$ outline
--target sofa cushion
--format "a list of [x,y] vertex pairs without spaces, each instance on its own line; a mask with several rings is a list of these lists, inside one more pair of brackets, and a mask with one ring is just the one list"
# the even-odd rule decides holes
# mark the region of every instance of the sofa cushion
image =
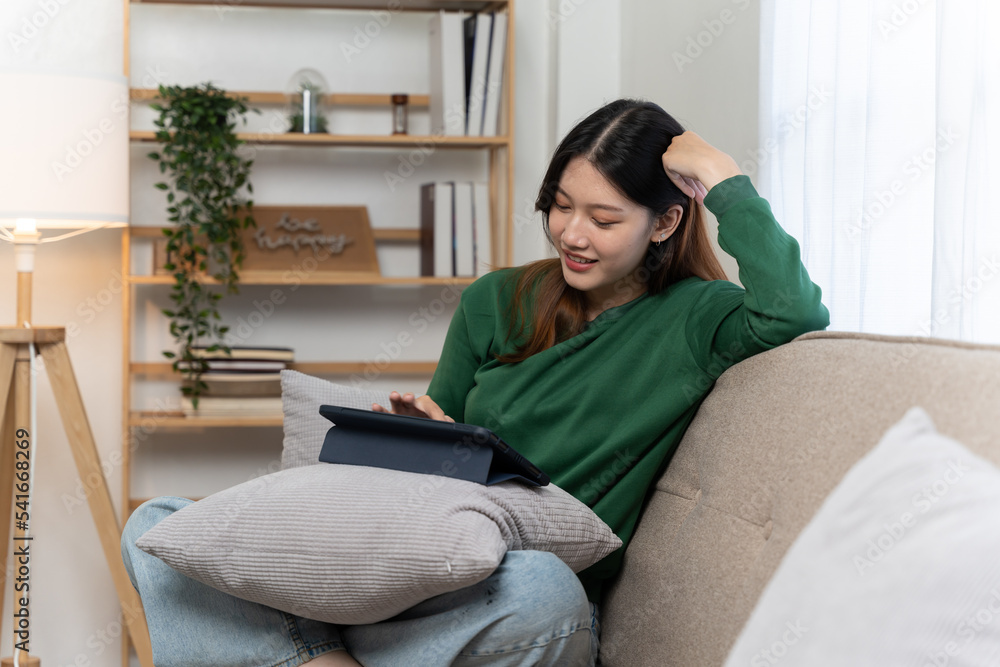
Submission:
[[1000,662],[1000,603],[1000,469],[972,453],[960,443],[938,434],[925,411],[915,406],[847,473],[788,551],[765,590],[725,664],[729,667],[771,663],[772,659],[814,667],[839,667],[843,665],[986,665]]
[[973,452],[995,463],[1000,462],[1000,421],[995,418],[1000,399],[1000,348],[920,338],[816,332],[737,364],[722,375],[701,406],[664,475],[657,482],[625,557],[621,575],[606,597],[602,609],[602,659],[608,666],[722,665],[753,608],[787,550],[849,468],[878,442],[884,432],[914,405],[924,406],[941,432],[964,443]]

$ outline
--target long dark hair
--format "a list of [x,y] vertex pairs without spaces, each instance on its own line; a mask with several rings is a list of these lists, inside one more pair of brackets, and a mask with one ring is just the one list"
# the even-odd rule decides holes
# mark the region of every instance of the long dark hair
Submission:
[[[593,113],[573,128],[556,148],[536,199],[535,208],[541,212],[546,236],[554,247],[549,231],[549,213],[564,170],[575,157],[583,156],[615,187],[630,200],[648,209],[652,213],[650,227],[675,204],[682,207],[683,215],[676,231],[659,246],[650,243],[636,277],[645,281],[648,294],[655,295],[679,280],[694,276],[709,280],[727,279],[712,249],[700,207],[676,187],[663,170],[662,157],[674,137],[684,132],[684,128],[657,104],[646,101],[622,99],[607,104]],[[521,338],[530,321],[530,337],[511,354],[498,356],[498,360],[508,363],[519,362],[581,332],[586,324],[586,302],[584,293],[568,285],[563,277],[560,258],[531,262],[514,273],[517,281],[509,313],[508,337]],[[538,288],[530,319],[525,319],[525,303],[531,292]]]

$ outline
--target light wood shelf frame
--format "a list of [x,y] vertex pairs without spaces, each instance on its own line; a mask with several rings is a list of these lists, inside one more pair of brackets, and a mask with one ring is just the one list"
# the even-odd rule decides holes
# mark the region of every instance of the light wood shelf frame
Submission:
[[[293,362],[288,365],[289,369],[312,375],[347,375],[363,373],[372,366],[370,362],[360,361],[351,362]],[[130,369],[132,374],[144,376],[148,378],[180,380],[180,375],[173,371],[170,362],[131,362]],[[394,362],[379,371],[387,375],[432,375],[438,362],[429,362]]]
[[[392,106],[391,94],[356,94],[332,93],[324,96],[324,104],[339,106],[386,107]],[[266,91],[226,91],[227,96],[235,98],[243,98],[251,105],[282,105],[288,103],[288,95],[280,92]],[[155,89],[134,89],[129,90],[131,101],[150,102],[159,100],[159,91]],[[429,106],[429,95],[409,95],[408,106],[420,108]]]
[[[239,139],[258,148],[270,146],[297,146],[388,147],[388,148],[432,145],[436,148],[459,149],[480,149],[494,147],[506,147],[510,142],[507,136],[488,137],[468,136],[400,135],[335,135],[322,133],[312,134],[288,133],[268,133],[236,133]],[[134,142],[156,142],[156,131],[132,130],[129,138]]]
[[[323,9],[346,10],[384,10],[395,7],[388,0],[125,0],[135,4],[166,4],[192,6],[252,7],[259,7],[285,9]],[[397,6],[399,11],[418,12],[436,11],[442,9],[449,11],[502,11],[508,9],[511,3],[507,0],[398,0]]]

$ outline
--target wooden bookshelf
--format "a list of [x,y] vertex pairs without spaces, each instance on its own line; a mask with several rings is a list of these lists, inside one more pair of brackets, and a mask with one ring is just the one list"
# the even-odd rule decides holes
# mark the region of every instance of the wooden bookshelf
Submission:
[[[406,153],[423,146],[449,153],[455,165],[481,161],[464,153],[481,151],[485,173],[475,178],[488,181],[492,225],[493,265],[503,267],[512,264],[514,239],[513,200],[515,53],[515,2],[511,0],[358,0],[124,0],[124,72],[137,86],[128,93],[135,110],[157,101],[156,81],[141,81],[140,65],[132,79],[133,54],[139,56],[135,34],[151,35],[151,47],[143,52],[143,61],[157,62],[158,51],[152,45],[166,39],[182,43],[186,36],[181,24],[158,23],[149,12],[139,17],[142,5],[173,5],[186,21],[198,22],[208,35],[224,37],[242,20],[273,9],[264,21],[274,21],[273,37],[287,44],[297,38],[294,32],[281,32],[281,26],[321,21],[351,25],[372,19],[371,12],[407,12],[416,24],[414,13],[448,10],[506,12],[508,25],[498,137],[370,134],[344,135],[267,132],[247,132],[237,135],[269,160],[321,164],[326,160],[352,159],[353,154],[371,150],[375,159],[395,148]],[[147,498],[131,497],[132,468],[135,457],[141,457],[147,439],[138,436],[151,428],[154,433],[179,432],[208,444],[221,428],[268,429],[266,438],[283,425],[281,416],[188,417],[181,411],[147,410],[138,386],[147,394],[167,392],[155,383],[181,383],[168,361],[133,360],[142,314],[158,310],[157,303],[173,280],[171,275],[152,275],[152,267],[133,267],[133,242],[151,245],[163,232],[155,227],[132,227],[122,237],[123,376],[122,399],[122,522]],[[289,279],[280,271],[242,271],[240,285],[274,285],[359,286],[401,290],[409,286],[460,287],[470,284],[474,278],[393,277],[365,274],[307,274]],[[389,113],[392,99],[389,94],[333,92],[323,100],[330,107],[351,111],[346,118]],[[286,93],[272,89],[279,84],[266,77],[245,78],[229,95],[246,98],[250,106],[272,111],[289,103]],[[317,376],[346,377],[371,371],[371,362],[332,360],[291,363],[290,369]],[[394,213],[400,217],[380,221],[414,226],[372,229],[377,243],[420,243],[419,211]],[[431,376],[437,366],[434,361],[395,362],[378,370],[384,376]],[[137,155],[140,149],[156,150],[156,132],[146,123],[129,133]],[[408,106],[424,111],[431,101],[422,91],[409,95]],[[343,199],[314,189],[300,196],[317,202]],[[203,64],[204,80],[225,80],[228,72],[217,73],[206,60]],[[133,215],[159,225],[159,211],[133,211]],[[130,664],[130,643],[126,637],[122,647],[122,666]],[[441,180],[465,178],[461,167],[456,167]],[[387,302],[402,304],[407,294],[393,295]],[[152,667],[151,656],[139,656],[143,667]],[[379,39],[393,40],[392,31],[386,30]],[[422,78],[407,79],[415,90]],[[386,61],[381,72],[399,63]],[[382,178],[381,172],[373,170],[373,178]],[[308,10],[297,16],[291,10]],[[145,259],[145,249],[135,255]],[[135,117],[149,119],[149,112]],[[407,306],[385,305],[398,310]],[[346,350],[342,356],[357,357]],[[405,83],[397,91],[407,92]],[[266,90],[245,90],[259,86]]]

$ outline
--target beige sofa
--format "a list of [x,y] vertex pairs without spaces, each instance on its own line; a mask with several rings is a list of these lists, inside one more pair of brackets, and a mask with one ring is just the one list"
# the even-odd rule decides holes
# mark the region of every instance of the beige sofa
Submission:
[[843,476],[911,406],[923,406],[942,434],[953,437],[984,458],[1000,465],[1000,348],[930,339],[816,332],[736,365],[721,377],[701,407],[665,474],[658,482],[625,557],[624,571],[608,594],[602,610],[602,663],[609,667],[720,667],[783,556]]

